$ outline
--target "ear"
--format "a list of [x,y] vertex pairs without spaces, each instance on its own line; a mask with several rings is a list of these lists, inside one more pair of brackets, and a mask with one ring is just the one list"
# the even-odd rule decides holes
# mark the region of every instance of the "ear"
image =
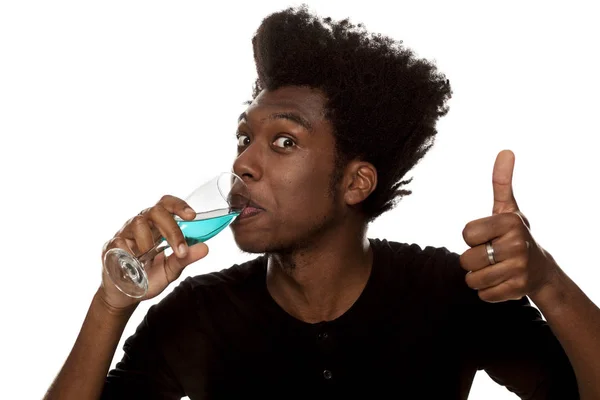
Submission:
[[355,205],[360,203],[366,199],[375,189],[377,185],[377,172],[375,168],[371,163],[357,160],[351,162],[346,166],[345,183],[344,201],[349,205]]

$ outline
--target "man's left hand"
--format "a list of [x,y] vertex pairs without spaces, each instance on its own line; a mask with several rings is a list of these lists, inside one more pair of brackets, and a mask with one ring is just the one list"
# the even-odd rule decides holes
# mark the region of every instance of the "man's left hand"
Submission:
[[[519,299],[527,295],[531,296],[550,284],[558,269],[553,257],[535,242],[531,234],[528,220],[520,211],[513,194],[512,181],[515,159],[514,153],[508,149],[499,153],[495,162],[492,181],[493,185],[494,202],[492,216],[468,222],[463,231],[463,239],[471,247],[460,256],[461,266],[468,272],[465,279],[468,286],[478,291],[479,298],[491,303]],[[493,249],[493,259],[488,255],[489,243]]]

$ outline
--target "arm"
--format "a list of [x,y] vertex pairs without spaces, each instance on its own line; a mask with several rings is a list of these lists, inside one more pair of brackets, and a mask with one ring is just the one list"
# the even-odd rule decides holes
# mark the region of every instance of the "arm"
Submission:
[[557,267],[557,272],[551,282],[534,294],[530,295],[531,300],[538,306],[568,357],[575,372],[580,394],[582,400],[595,399],[600,399],[600,310],[562,270]]
[[44,397],[45,400],[60,399],[98,399],[103,389],[105,378],[120,338],[127,323],[138,303],[121,310],[110,307],[97,292],[92,301],[80,332],[71,352],[61,370]]
[[198,243],[188,248],[181,231],[174,219],[173,214],[187,220],[194,218],[196,212],[188,211],[187,203],[172,196],[165,196],[156,205],[128,221],[124,226],[104,247],[102,258],[110,248],[118,247],[132,253],[142,254],[154,246],[154,238],[164,236],[171,247],[177,251],[168,257],[163,253],[156,256],[145,268],[149,283],[148,291],[142,299],[134,299],[123,294],[114,285],[103,269],[101,285],[93,299],[75,344],[63,367],[45,395],[45,399],[99,399],[103,394],[108,370],[116,348],[128,321],[140,301],[154,298],[162,292],[167,286],[178,278],[186,266],[206,256],[208,249],[204,243]]
[[[532,238],[529,221],[519,209],[512,190],[512,178],[515,160],[512,151],[502,151],[498,155],[494,165],[493,178],[494,203],[492,216],[469,222],[463,231],[463,236],[470,248],[461,255],[461,266],[468,272],[465,278],[467,285],[478,292],[479,299],[492,303],[496,303],[520,299],[527,296],[537,305],[547,321],[548,327],[558,341],[571,366],[576,378],[580,398],[585,400],[600,399],[600,311],[591,301],[559,267],[551,255]],[[554,381],[561,378],[556,376],[545,381]],[[544,358],[544,354],[540,352],[539,357]]]

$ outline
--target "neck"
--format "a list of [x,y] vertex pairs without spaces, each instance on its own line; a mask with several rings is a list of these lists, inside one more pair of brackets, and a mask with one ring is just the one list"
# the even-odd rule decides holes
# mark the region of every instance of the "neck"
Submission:
[[371,273],[372,263],[372,251],[366,236],[366,225],[354,229],[334,230],[321,236],[313,243],[285,254],[275,253],[268,254],[267,288],[274,300],[287,312],[296,318],[306,322],[314,323],[336,319],[348,310],[361,294]]

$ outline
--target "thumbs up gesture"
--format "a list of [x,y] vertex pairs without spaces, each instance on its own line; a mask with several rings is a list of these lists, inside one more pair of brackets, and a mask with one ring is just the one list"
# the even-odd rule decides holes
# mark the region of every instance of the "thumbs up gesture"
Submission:
[[494,201],[491,216],[468,222],[463,231],[463,239],[471,247],[460,256],[460,265],[468,272],[465,279],[468,286],[478,291],[479,298],[491,303],[519,299],[526,295],[530,296],[534,295],[551,282],[558,269],[553,257],[537,244],[531,235],[529,222],[520,211],[514,196],[512,186],[512,179],[515,161],[513,151],[505,150],[497,154],[492,177]]

